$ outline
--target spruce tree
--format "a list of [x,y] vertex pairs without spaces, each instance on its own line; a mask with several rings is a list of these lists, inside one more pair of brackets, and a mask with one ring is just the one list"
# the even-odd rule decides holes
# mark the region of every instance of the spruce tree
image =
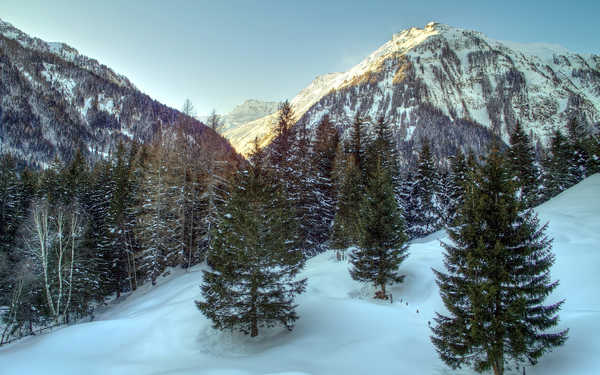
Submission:
[[569,164],[571,168],[570,170],[576,184],[577,183],[590,175],[595,171],[598,161],[593,156],[598,156],[593,147],[593,138],[586,128],[584,123],[580,122],[577,118],[573,117],[567,124],[567,141],[569,148]]
[[436,168],[428,139],[423,139],[418,161],[417,170],[414,176],[414,182],[411,197],[414,201],[413,206],[417,212],[411,212],[412,222],[408,223],[409,227],[408,231],[410,238],[416,238],[425,236],[441,228],[442,226],[441,203],[439,195],[440,191],[440,178]]
[[546,200],[552,198],[576,183],[577,182],[571,163],[570,150],[566,139],[559,129],[555,129],[550,140],[550,149],[544,161],[544,171],[543,182],[544,188],[543,193]]
[[90,188],[82,201],[88,220],[82,246],[88,256],[88,260],[93,262],[87,266],[95,276],[96,285],[91,288],[91,294],[98,298],[114,293],[119,297],[122,290],[122,283],[124,276],[121,270],[122,261],[119,256],[119,252],[115,250],[114,236],[111,232],[110,208],[115,189],[111,171],[111,164],[106,161],[101,161],[95,164],[90,177]]
[[519,193],[523,196],[526,207],[531,207],[538,201],[537,197],[538,185],[537,187],[538,175],[535,165],[535,152],[530,140],[519,122],[517,122],[513,131],[510,135],[510,147],[508,151],[508,162],[517,186]]
[[395,195],[398,202],[401,202],[401,187],[402,183],[401,179],[398,153],[392,130],[390,128],[390,123],[381,115],[375,124],[374,138],[367,148],[366,156],[367,160],[364,167],[368,170],[375,167],[379,159],[392,180]]
[[452,243],[444,243],[446,272],[434,270],[444,304],[448,311],[447,315],[437,313],[431,339],[443,361],[454,369],[470,365],[477,373],[492,369],[495,375],[504,374],[505,365],[514,362],[535,364],[541,356],[552,348],[563,344],[567,337],[567,330],[555,332],[545,332],[558,324],[558,313],[563,301],[544,306],[544,300],[557,286],[559,282],[550,280],[550,269],[555,260],[551,250],[551,240],[544,233],[548,225],[541,225],[534,211],[523,211],[524,202],[518,195],[500,152],[495,148],[488,158],[487,163],[476,176],[475,181],[467,187],[464,204],[460,207],[457,219],[448,231]]
[[399,273],[398,267],[408,255],[407,237],[404,232],[404,222],[394,194],[392,179],[380,158],[371,172],[368,185],[360,206],[359,246],[350,256],[352,266],[350,273],[353,279],[364,282],[370,282],[381,289],[375,293],[375,298],[387,299],[386,285],[390,283],[398,283],[403,281],[404,276]]
[[296,125],[296,139],[294,140],[290,154],[290,163],[293,181],[285,181],[288,189],[287,193],[293,199],[296,219],[299,225],[298,231],[299,241],[298,245],[306,255],[311,255],[319,252],[320,244],[320,238],[318,232],[317,233],[321,218],[317,216],[318,198],[318,194],[316,190],[316,181],[311,164],[310,146],[311,142],[309,131],[304,121]]
[[0,155],[0,304],[8,307],[8,302],[3,297],[9,296],[9,291],[15,288],[14,280],[11,274],[19,259],[15,251],[18,238],[18,230],[25,218],[25,207],[24,202],[26,201],[25,190],[17,174],[15,160],[9,155]]
[[336,160],[336,153],[339,143],[339,135],[336,128],[330,120],[328,115],[325,115],[318,125],[311,149],[311,169],[314,188],[314,192],[316,196],[316,204],[312,209],[312,213],[315,220],[313,229],[315,238],[319,244],[323,244],[330,236],[331,225],[335,216],[336,192],[334,172]]
[[306,279],[298,280],[297,275],[305,263],[302,253],[297,250],[295,233],[296,229],[291,208],[285,193],[272,172],[264,164],[264,153],[256,150],[247,171],[238,173],[231,195],[224,208],[224,213],[215,231],[214,248],[209,251],[208,262],[214,269],[204,272],[204,281],[201,287],[204,301],[196,301],[196,305],[204,315],[213,321],[214,329],[235,329],[253,337],[259,335],[259,328],[280,324],[291,330],[298,316],[295,310],[294,297],[305,290]]
[[466,160],[464,154],[458,149],[456,154],[450,158],[450,169],[447,180],[448,190],[448,202],[446,224],[451,225],[457,215],[458,209],[462,205],[464,197],[466,184],[469,182],[469,174]]
[[287,100],[279,105],[279,116],[273,132],[274,138],[271,144],[270,160],[280,180],[287,181],[291,181],[292,170],[291,169],[291,153],[296,139],[296,135],[294,127],[295,117],[294,111]]
[[346,165],[346,170],[340,187],[338,193],[338,198],[330,241],[330,247],[338,250],[342,250],[352,245],[357,245],[359,241],[359,227],[360,203],[363,193],[363,189],[361,174],[357,166],[354,162],[350,161]]
[[351,155],[351,160],[361,173],[362,177],[366,176],[365,160],[364,156],[367,146],[365,130],[365,124],[367,119],[362,118],[358,112],[357,112],[354,118],[350,134],[350,137],[346,152]]

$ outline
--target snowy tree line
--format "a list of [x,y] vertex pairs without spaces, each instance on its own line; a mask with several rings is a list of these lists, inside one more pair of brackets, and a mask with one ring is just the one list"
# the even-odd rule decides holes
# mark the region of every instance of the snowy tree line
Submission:
[[92,165],[79,151],[68,164],[55,160],[47,169],[39,171],[18,168],[11,156],[3,155],[0,164],[0,301],[3,322],[1,336],[3,342],[15,337],[30,334],[43,327],[71,322],[93,315],[94,310],[109,301],[108,297],[119,298],[122,293],[132,291],[147,282],[154,283],[167,268],[177,266],[188,267],[203,261],[211,242],[210,234],[218,206],[223,203],[228,176],[238,160],[216,160],[222,153],[192,130],[194,123],[182,121],[178,125],[158,130],[153,140],[147,144],[120,144],[113,155]]
[[[378,288],[375,297],[386,299],[386,285],[404,280],[397,267],[407,256],[407,241],[452,225],[464,201],[467,187],[484,163],[471,152],[465,156],[461,151],[452,157],[448,167],[433,158],[428,139],[423,139],[416,166],[403,173],[391,126],[384,117],[373,121],[356,115],[349,136],[343,141],[336,125],[325,115],[314,130],[310,131],[301,121],[294,126],[294,115],[287,101],[280,108],[278,122],[274,126],[274,141],[263,151],[257,146],[232,186],[236,198],[226,202],[215,236],[219,243],[209,255],[213,269],[207,273],[202,287],[205,301],[197,301],[199,309],[214,321],[217,328],[238,328],[244,333],[258,334],[259,320],[244,314],[256,311],[260,293],[251,287],[254,283],[283,275],[259,276],[266,270],[258,264],[267,256],[261,251],[272,246],[267,237],[247,242],[238,242],[264,232],[286,244],[274,247],[294,255],[295,268],[287,268],[287,277],[298,272],[302,265],[295,257],[301,252],[306,257],[327,249],[336,249],[339,259],[345,258],[345,250],[353,247],[350,257],[353,278],[371,283]],[[575,136],[576,121],[569,124],[571,142],[563,146],[568,150],[561,153],[551,149],[539,161],[528,137],[517,124],[512,135],[510,147],[503,147],[503,156],[507,161],[504,166],[512,177],[519,199],[523,199],[523,210],[538,204],[598,170],[598,142],[592,135],[582,132]],[[289,222],[283,240],[273,234],[279,224],[265,227],[272,202],[286,201],[285,208],[279,205],[279,217],[286,217]],[[570,169],[580,172],[558,190],[547,189],[562,178],[547,170],[553,166],[578,165]],[[258,193],[248,194],[260,181],[281,195],[265,197]],[[245,296],[255,304],[238,304],[240,295]],[[247,256],[253,252],[263,254],[250,263]],[[264,325],[276,324],[277,318],[263,319]],[[253,218],[262,217],[260,224],[248,219],[247,215]],[[559,159],[569,155],[585,155],[579,158]],[[292,298],[284,305],[292,307]],[[234,260],[243,257],[244,264]],[[284,320],[283,325],[290,327],[289,321]]]
[[[509,147],[501,147],[498,139],[492,144],[489,154],[480,160],[471,153],[466,157],[460,152],[453,157],[447,172],[434,161],[427,139],[423,141],[416,168],[402,176],[389,124],[382,118],[377,119],[370,135],[366,130],[367,119],[356,116],[347,142],[342,142],[334,126],[325,115],[312,136],[305,127],[294,127],[292,109],[285,102],[281,108],[274,141],[265,151],[256,146],[247,164],[238,173],[216,226],[214,247],[208,253],[210,269],[205,272],[202,287],[203,299],[195,302],[202,313],[214,322],[214,328],[237,330],[256,337],[262,328],[280,324],[291,330],[298,317],[294,297],[304,291],[307,280],[296,277],[304,264],[303,257],[328,248],[336,250],[341,260],[349,247],[350,274],[353,279],[372,284],[376,289],[374,298],[387,299],[386,286],[404,281],[401,264],[408,256],[408,239],[420,237],[445,227],[451,240],[445,244],[445,270],[434,270],[447,312],[437,314],[432,327],[432,342],[444,362],[452,368],[468,366],[479,372],[493,370],[494,374],[503,374],[506,369],[535,364],[542,355],[565,342],[569,330],[555,331],[562,301],[544,305],[545,299],[559,284],[550,278],[550,269],[554,261],[550,239],[531,208],[598,170],[598,140],[581,130],[573,120],[569,125],[569,141],[561,142],[562,133],[556,132],[552,145],[540,163],[528,138],[519,125],[514,128]],[[565,173],[557,174],[554,169],[560,166]]]
[[[188,267],[206,261],[210,269],[205,275],[202,290],[204,299],[197,301],[198,308],[220,328],[235,328],[252,335],[259,335],[259,328],[279,323],[291,329],[296,318],[294,296],[304,290],[306,281],[295,279],[307,257],[331,248],[343,259],[349,246],[352,278],[374,284],[377,298],[386,299],[386,285],[404,280],[398,265],[408,256],[407,241],[446,227],[452,228],[459,218],[462,207],[485,160],[458,152],[447,165],[433,157],[428,139],[423,139],[415,168],[402,168],[392,127],[383,117],[373,121],[356,115],[348,139],[342,140],[337,126],[326,115],[313,131],[297,124],[289,104],[282,103],[273,143],[265,151],[257,148],[248,161],[218,160],[211,147],[186,128],[189,123],[158,130],[152,142],[144,145],[120,145],[113,155],[92,165],[78,152],[68,165],[57,161],[44,171],[19,170],[9,156],[2,157],[0,186],[1,190],[0,296],[3,324],[2,340],[34,332],[36,328],[71,322],[90,315],[111,296],[117,298],[147,282],[154,284],[169,267]],[[524,202],[519,211],[538,204],[599,170],[599,141],[575,121],[570,121],[567,136],[555,131],[550,147],[542,153],[535,153],[528,137],[517,124],[508,147],[500,147],[516,196]]]

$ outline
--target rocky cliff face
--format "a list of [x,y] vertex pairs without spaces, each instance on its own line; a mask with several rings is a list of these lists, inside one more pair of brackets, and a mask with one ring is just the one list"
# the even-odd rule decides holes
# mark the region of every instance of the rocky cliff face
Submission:
[[[345,131],[356,113],[375,119],[383,115],[392,124],[401,147],[410,155],[413,144],[425,136],[433,140],[438,156],[443,157],[458,148],[473,148],[477,153],[494,133],[507,142],[509,132],[518,120],[528,131],[536,142],[545,143],[551,130],[556,127],[563,128],[570,117],[575,116],[589,124],[600,122],[600,57],[596,55],[578,55],[556,46],[536,45],[521,45],[493,40],[478,32],[460,29],[435,23],[430,23],[421,29],[413,28],[401,32],[349,71],[320,77],[291,101],[299,120],[313,128],[326,113]],[[244,151],[244,144],[232,138],[232,142],[240,151]],[[253,125],[264,127],[264,121],[256,120]],[[262,133],[257,128],[253,133]],[[267,134],[264,142],[269,143]]]
[[[159,127],[167,129],[171,125],[184,119],[181,113],[162,104],[139,92],[129,80],[94,60],[81,55],[74,49],[64,44],[46,42],[29,36],[8,24],[0,20],[0,152],[9,152],[27,163],[42,166],[55,157],[68,161],[78,147],[92,159],[101,157],[111,152],[119,141],[148,141]],[[231,153],[232,149],[228,142],[197,121],[185,118],[193,123],[191,128],[202,134],[207,144],[226,153]]]

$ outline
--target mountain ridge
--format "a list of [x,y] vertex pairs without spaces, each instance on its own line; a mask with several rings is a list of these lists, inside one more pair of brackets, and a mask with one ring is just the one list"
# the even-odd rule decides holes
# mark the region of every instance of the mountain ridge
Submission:
[[76,49],[62,43],[49,43],[29,36],[6,22],[0,20],[0,152],[8,152],[26,164],[43,167],[56,157],[68,162],[78,148],[91,160],[102,158],[111,153],[121,141],[149,141],[159,128],[173,125],[181,121],[189,122],[189,131],[197,132],[203,140],[204,145],[234,157],[235,152],[229,142],[201,123],[155,100],[138,90],[128,79],[95,60],[79,54]]
[[[460,123],[467,127],[481,128],[491,134],[478,136],[474,143],[486,142],[494,132],[507,142],[509,132],[518,120],[534,137],[534,141],[545,144],[549,133],[556,127],[563,128],[570,117],[577,116],[590,125],[600,121],[600,57],[594,54],[584,55],[538,43],[531,44],[507,43],[488,38],[482,33],[432,22],[421,28],[410,28],[398,33],[355,66],[343,73],[331,73],[326,81],[320,76],[290,101],[299,121],[303,121],[312,129],[326,112],[345,130],[346,126],[340,124],[350,122],[356,113],[373,118],[383,115],[396,125],[399,141],[415,143],[423,136],[436,135],[431,131],[421,131],[424,122]],[[249,138],[240,133],[251,133],[261,139],[264,146],[270,141],[269,132],[276,114],[243,125],[244,131],[230,130],[226,135],[239,152],[247,153]],[[450,152],[438,150],[440,155]],[[454,142],[453,149],[460,146]]]
[[30,36],[17,28],[10,23],[0,19],[0,34],[9,39],[16,41],[24,47],[40,52],[53,54],[80,67],[100,75],[105,75],[105,78],[110,79],[116,84],[138,90],[125,76],[117,73],[105,65],[100,63],[95,59],[86,56],[79,53],[78,50],[62,42],[47,42],[41,39]]

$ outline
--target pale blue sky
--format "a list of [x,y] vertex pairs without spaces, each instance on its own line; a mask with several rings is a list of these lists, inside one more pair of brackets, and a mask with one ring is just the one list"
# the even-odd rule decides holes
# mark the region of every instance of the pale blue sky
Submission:
[[412,26],[422,27],[431,20],[458,27],[480,31],[492,38],[526,43],[541,42],[561,45],[575,52],[600,54],[599,0],[489,1],[422,1],[311,1],[240,1],[126,0],[76,1],[54,0],[1,0],[0,17],[29,34],[48,41],[61,41],[96,59],[131,79],[141,90],[167,105],[180,108],[186,98],[190,98],[200,114],[206,114],[213,108],[222,113],[248,98],[278,101],[293,97],[317,75],[346,70],[391,38],[392,34]]

